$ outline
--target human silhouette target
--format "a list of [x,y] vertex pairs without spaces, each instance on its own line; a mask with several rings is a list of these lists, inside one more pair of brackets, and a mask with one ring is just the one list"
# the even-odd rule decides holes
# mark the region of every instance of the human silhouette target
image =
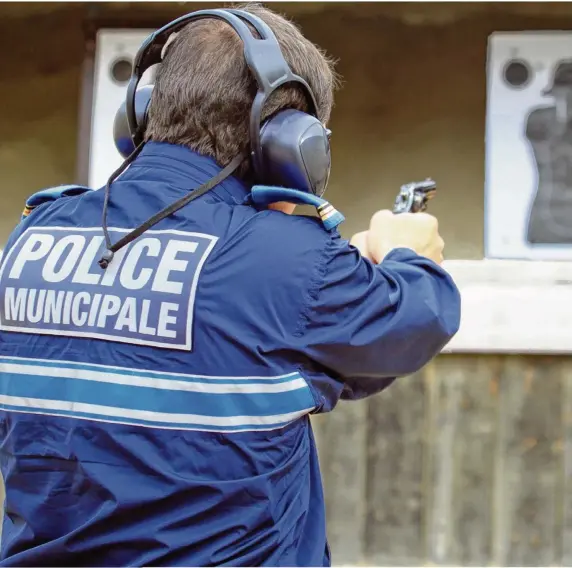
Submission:
[[486,129],[485,246],[486,256],[492,258],[554,260],[572,260],[572,32],[510,32],[493,34],[489,39],[489,48],[487,74],[487,120]]
[[572,59],[556,63],[552,84],[542,93],[552,100],[550,104],[532,109],[527,119],[526,128],[526,137],[531,146],[538,175],[536,193],[531,207],[528,222],[527,239],[530,244],[572,244]]

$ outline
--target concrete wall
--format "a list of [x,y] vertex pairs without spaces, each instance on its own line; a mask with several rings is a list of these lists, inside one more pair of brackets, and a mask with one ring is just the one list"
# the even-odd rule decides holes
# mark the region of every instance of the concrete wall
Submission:
[[63,183],[73,178],[76,158],[76,123],[80,70],[82,58],[82,32],[76,19],[64,14],[43,16],[27,21],[0,20],[0,48],[4,55],[0,60],[0,193],[0,246],[4,243],[20,214],[26,197],[29,193],[51,184]]
[[[296,17],[306,34],[338,58],[345,84],[338,96],[332,122],[334,163],[329,198],[348,217],[343,231],[348,235],[364,227],[374,209],[390,206],[400,183],[432,175],[439,182],[440,195],[430,206],[440,219],[449,258],[478,258],[482,257],[486,43],[490,31],[504,29],[567,28],[572,24],[572,18],[554,20],[505,14],[497,11],[460,18],[448,24],[408,25],[401,20],[377,15],[359,18],[362,5],[357,5],[353,15],[335,8],[323,13],[303,14]],[[73,181],[75,174],[79,94],[83,46],[82,25],[86,16],[86,8],[78,5],[50,14],[43,14],[24,19],[0,19],[0,41],[4,57],[0,59],[1,90],[0,95],[0,170],[2,205],[0,212],[0,243],[4,242],[29,193],[48,185]],[[158,23],[166,18],[157,12]]]

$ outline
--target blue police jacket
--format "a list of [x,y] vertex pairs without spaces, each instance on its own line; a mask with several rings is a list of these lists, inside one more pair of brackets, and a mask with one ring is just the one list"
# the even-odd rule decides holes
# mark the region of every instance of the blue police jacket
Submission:
[[[415,372],[435,356],[459,328],[460,294],[448,274],[433,262],[405,249],[394,250],[378,266],[365,259],[336,232],[326,232],[318,219],[257,209],[248,202],[249,189],[236,178],[229,178],[213,190],[154,227],[118,253],[105,272],[96,263],[105,249],[100,225],[104,191],[80,191],[46,201],[19,224],[7,242],[0,270],[0,463],[6,489],[1,556],[2,566],[220,566],[329,566],[322,484],[309,416],[332,410],[340,399],[355,400],[380,392],[399,376]],[[221,171],[215,162],[178,146],[151,142],[113,186],[108,220],[114,240]]]

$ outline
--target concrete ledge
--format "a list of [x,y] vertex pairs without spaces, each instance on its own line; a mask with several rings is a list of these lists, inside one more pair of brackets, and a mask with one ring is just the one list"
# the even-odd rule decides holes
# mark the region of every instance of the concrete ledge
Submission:
[[474,261],[445,261],[444,266],[450,273],[461,290],[462,300],[462,314],[460,331],[444,349],[442,353],[489,353],[572,354],[572,263],[564,262],[517,261],[494,261],[490,260]]
[[479,261],[461,261],[446,261],[444,267],[452,274],[460,289],[462,296],[462,315],[460,331],[445,349],[443,353],[516,353],[559,354],[572,353],[572,263],[562,262],[483,260]]

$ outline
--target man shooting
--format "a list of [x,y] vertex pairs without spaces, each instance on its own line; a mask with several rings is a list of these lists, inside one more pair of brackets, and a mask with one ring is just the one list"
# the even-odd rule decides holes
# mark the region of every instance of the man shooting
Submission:
[[[329,178],[329,122],[336,79],[329,59],[287,20],[260,6],[243,6],[241,12],[205,10],[168,24],[146,41],[137,57],[125,107],[128,136],[121,135],[121,113],[117,123],[117,147],[133,142],[130,156],[104,189],[65,187],[39,192],[28,201],[24,217],[7,242],[0,272],[0,390],[1,464],[6,490],[1,559],[2,566],[330,566],[326,534],[324,500],[310,415],[331,411],[341,399],[351,401],[379,393],[400,376],[416,372],[438,354],[459,328],[460,295],[449,275],[441,268],[443,245],[435,218],[424,213],[394,215],[386,210],[373,214],[369,227],[348,243],[335,229],[341,215],[321,197]],[[154,63],[160,63],[153,89],[136,90],[138,77]],[[292,215],[296,202],[316,205],[321,218]]]

